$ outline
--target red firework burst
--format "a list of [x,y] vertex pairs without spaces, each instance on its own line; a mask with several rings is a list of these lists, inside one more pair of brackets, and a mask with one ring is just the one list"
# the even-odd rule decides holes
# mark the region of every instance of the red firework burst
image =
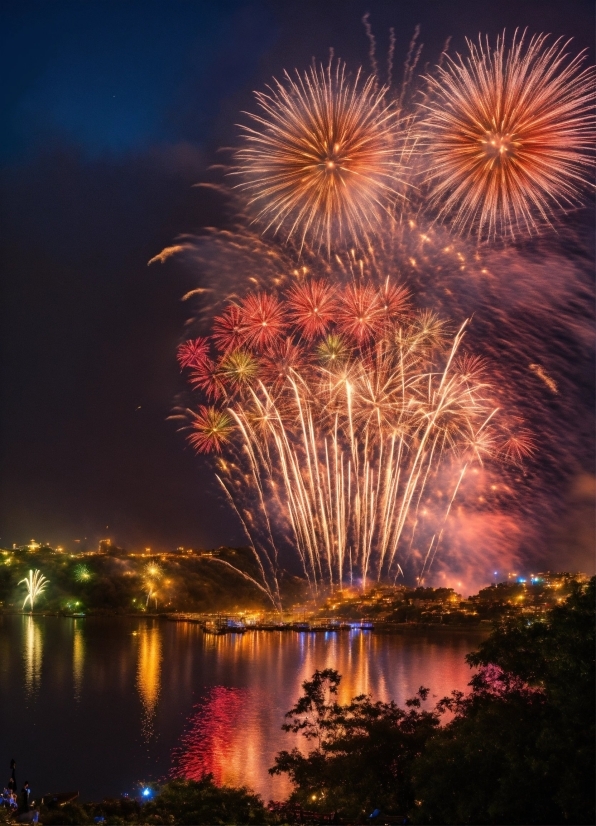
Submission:
[[276,389],[285,383],[287,379],[292,377],[297,370],[303,375],[307,362],[304,349],[294,343],[288,338],[283,341],[279,342],[265,354],[262,360],[262,367],[261,376],[266,387],[272,386]]
[[526,428],[521,427],[509,433],[500,450],[500,455],[508,461],[515,465],[522,465],[525,459],[529,457],[535,453],[535,441],[532,435]]
[[410,295],[408,290],[403,286],[391,283],[388,278],[381,288],[378,293],[380,305],[384,320],[388,322],[393,322],[399,318],[409,314],[409,299]]
[[227,442],[233,429],[233,423],[231,417],[225,412],[213,407],[209,407],[202,405],[193,416],[193,420],[191,424],[192,432],[189,438],[189,442],[198,452],[205,453],[215,452],[220,453],[223,445]]
[[350,284],[341,297],[341,301],[336,315],[336,319],[339,327],[343,332],[360,343],[366,342],[380,330],[384,320],[384,312],[378,294],[371,285],[362,286]]
[[243,321],[243,311],[237,306],[231,303],[221,315],[214,319],[212,336],[218,348],[225,353],[239,349],[246,343],[246,331]]
[[217,399],[225,394],[225,388],[219,370],[218,366],[211,358],[207,358],[195,367],[192,372],[190,378],[190,383],[193,389],[201,389],[207,394],[209,398]]
[[275,296],[261,292],[247,296],[242,303],[242,317],[246,338],[247,346],[260,350],[274,344],[284,333],[287,323],[283,305]]
[[337,301],[329,284],[321,280],[311,280],[295,286],[288,292],[287,301],[292,322],[298,326],[305,338],[309,340],[326,333],[329,325],[334,319],[337,308]]
[[203,363],[208,357],[209,349],[209,343],[208,338],[200,337],[193,340],[188,340],[179,346],[177,352],[177,358],[181,368],[192,368],[197,367]]

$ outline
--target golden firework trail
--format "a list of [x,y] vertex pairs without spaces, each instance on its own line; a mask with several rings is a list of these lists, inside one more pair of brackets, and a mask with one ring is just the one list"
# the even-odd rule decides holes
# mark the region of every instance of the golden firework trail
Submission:
[[19,582],[18,584],[26,584],[27,592],[23,605],[23,610],[28,601],[29,602],[31,611],[33,611],[35,602],[39,596],[43,593],[49,582],[46,577],[41,574],[41,571],[36,569],[35,571],[29,570],[28,576]]

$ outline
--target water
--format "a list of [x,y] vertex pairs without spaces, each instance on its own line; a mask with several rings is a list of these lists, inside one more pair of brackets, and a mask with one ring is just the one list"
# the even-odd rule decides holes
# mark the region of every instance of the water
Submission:
[[343,675],[339,698],[344,703],[357,694],[370,692],[378,699],[403,702],[425,684],[436,699],[455,689],[464,690],[471,676],[463,657],[483,639],[478,632],[452,632],[436,629],[391,635],[354,631],[337,634],[253,633],[217,637],[204,635],[197,625],[136,618],[70,618],[9,616],[0,618],[0,686],[1,736],[0,764],[8,780],[10,758],[16,758],[18,786],[28,779],[36,795],[79,789],[82,799],[98,799],[123,793],[138,794],[140,781],[161,780],[177,768],[192,776],[211,770],[218,782],[249,785],[267,799],[284,797],[288,790],[286,778],[271,778],[267,772],[280,748],[292,748],[297,738],[280,730],[284,714],[301,694],[301,683],[318,668],[333,667]]

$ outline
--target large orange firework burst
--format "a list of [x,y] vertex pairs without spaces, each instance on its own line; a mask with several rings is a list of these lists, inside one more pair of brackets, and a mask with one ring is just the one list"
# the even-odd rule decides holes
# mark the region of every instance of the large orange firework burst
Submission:
[[255,93],[262,113],[251,115],[255,127],[243,127],[245,145],[237,153],[237,173],[243,181],[238,186],[246,193],[259,221],[269,228],[303,244],[307,240],[316,247],[324,246],[330,249],[345,241],[356,242],[365,240],[393,215],[395,203],[401,197],[406,129],[395,106],[387,100],[385,87],[379,89],[374,75],[362,81],[359,71],[351,81],[342,62],[335,62],[292,77],[286,73],[283,83],[276,80],[268,93]]
[[440,219],[450,219],[455,230],[461,232],[475,231],[481,238],[492,239],[499,235],[512,236],[535,232],[541,224],[551,223],[553,214],[578,203],[578,194],[586,185],[592,158],[594,131],[594,67],[582,69],[585,53],[569,59],[566,53],[568,43],[560,39],[548,46],[546,35],[535,35],[528,41],[515,33],[510,47],[506,47],[504,35],[498,38],[495,48],[481,38],[478,45],[468,41],[469,55],[448,58],[435,77],[429,77],[430,98],[421,130],[423,148],[428,162],[426,176],[431,207],[435,208]]

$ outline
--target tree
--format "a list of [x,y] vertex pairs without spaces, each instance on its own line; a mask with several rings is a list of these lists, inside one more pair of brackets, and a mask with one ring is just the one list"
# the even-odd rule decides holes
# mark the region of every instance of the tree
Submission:
[[303,683],[304,694],[285,716],[292,721],[283,725],[283,730],[301,733],[314,747],[306,756],[298,748],[278,753],[270,774],[287,774],[295,787],[290,800],[320,811],[340,811],[346,817],[357,818],[380,806],[385,811],[403,813],[413,805],[413,789],[410,781],[411,765],[439,724],[439,713],[420,710],[422,701],[426,699],[429,690],[421,688],[417,696],[406,702],[407,710],[400,709],[395,703],[374,702],[369,695],[359,695],[346,705],[337,704],[336,698],[341,678],[336,670],[327,669],[313,673],[312,679]]
[[468,655],[468,662],[480,669],[471,682],[472,692],[467,696],[456,693],[440,704],[454,714],[453,720],[433,737],[413,767],[413,779],[419,804],[413,816],[419,823],[470,824],[594,824],[594,579],[587,585],[575,584],[567,602],[550,610],[542,620],[530,620],[523,616],[508,620],[491,634],[475,653]]
[[154,800],[144,805],[140,819],[141,823],[175,823],[181,826],[207,824],[262,824],[266,822],[267,814],[260,797],[245,788],[219,787],[213,783],[212,775],[205,775],[200,781],[175,779],[161,787],[159,794]]

